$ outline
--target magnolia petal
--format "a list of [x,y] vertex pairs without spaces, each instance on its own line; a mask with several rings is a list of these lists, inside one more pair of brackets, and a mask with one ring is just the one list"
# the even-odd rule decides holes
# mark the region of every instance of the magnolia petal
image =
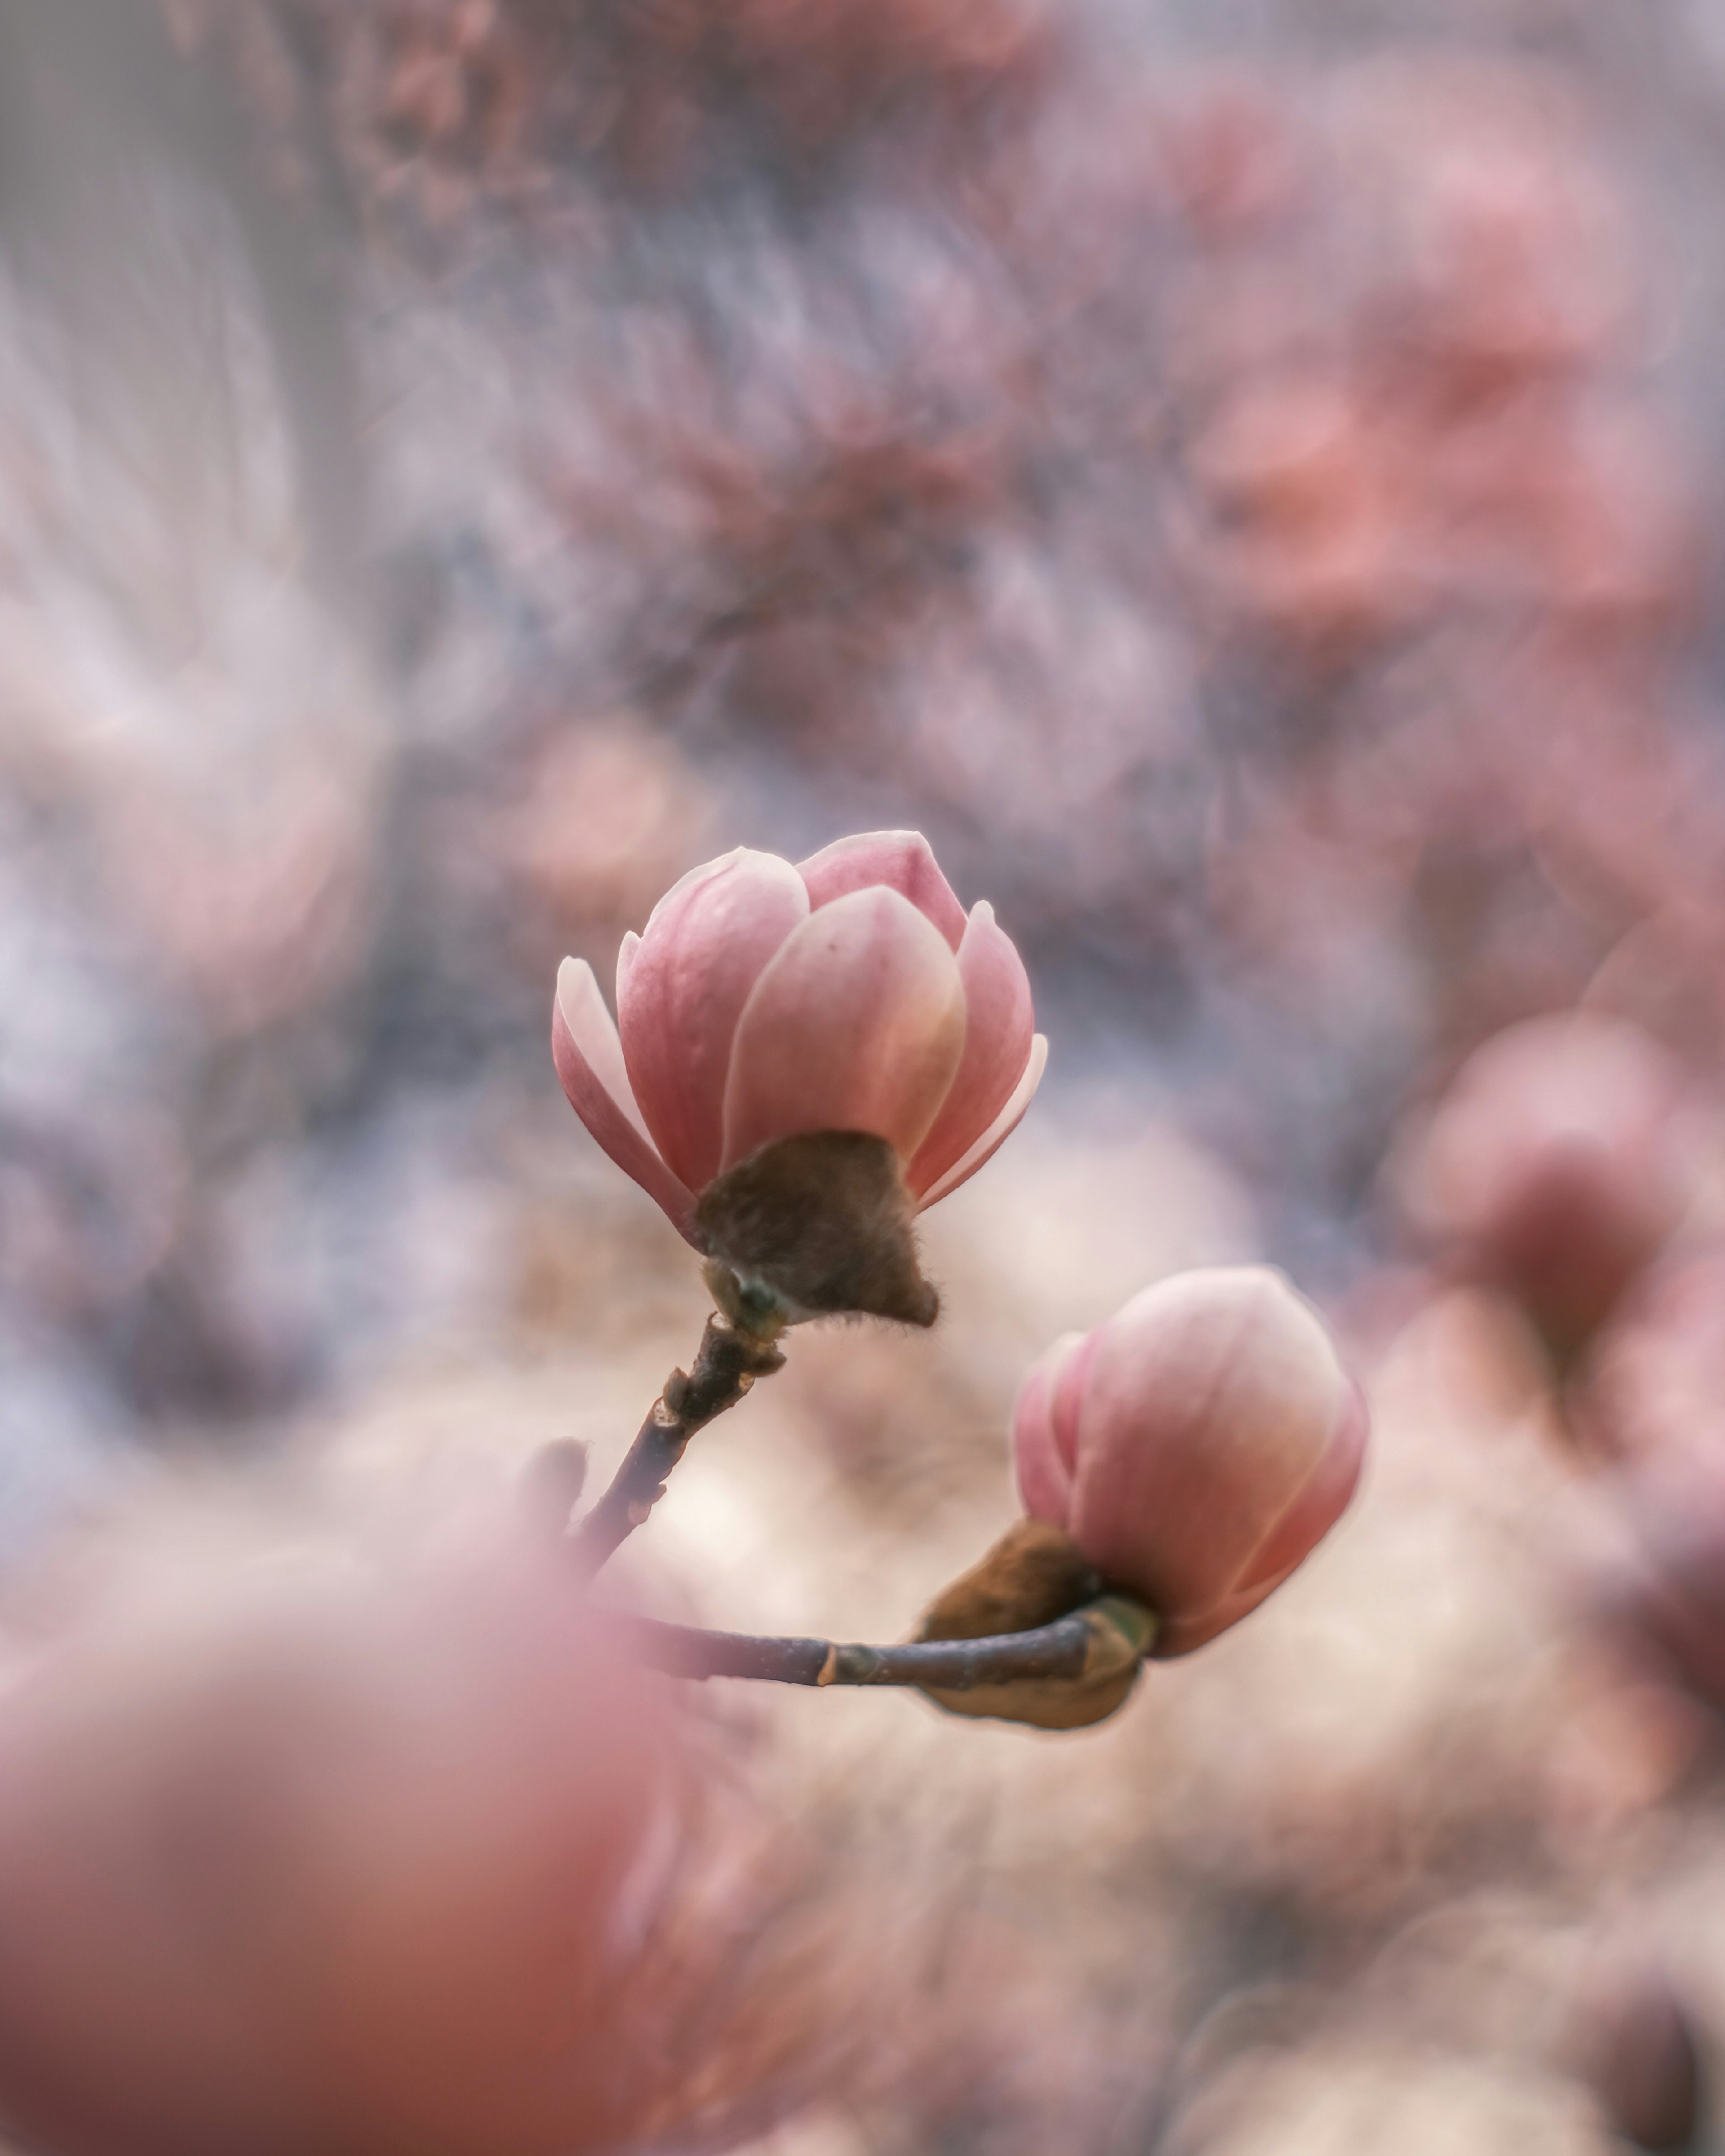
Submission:
[[906,1159],[927,1133],[953,1081],[962,1055],[965,1025],[963,990],[956,960],[936,927],[896,891],[879,886],[838,897],[804,920],[788,937],[757,981],[737,1028],[726,1097],[723,1165],[726,1169],[773,1139],[825,1130],[866,1132],[883,1138]]
[[1076,1479],[1078,1471],[1079,1418],[1090,1367],[1101,1341],[1101,1327],[1077,1338],[1070,1353],[1063,1358],[1060,1368],[1054,1372],[1050,1394],[1050,1429],[1057,1456],[1068,1476]]
[[1253,1589],[1237,1592],[1197,1616],[1169,1618],[1158,1614],[1158,1630],[1151,1652],[1156,1660],[1176,1659],[1206,1645],[1250,1614],[1291,1575],[1295,1568],[1291,1566],[1284,1573]]
[[632,930],[624,932],[619,948],[615,976],[617,1004],[620,1009],[625,981],[642,940],[639,935]]
[[649,915],[647,927],[649,932],[676,901],[696,886],[720,873],[736,861],[747,850],[740,845],[730,852],[690,869],[661,896]]
[[740,1014],[768,963],[810,911],[803,880],[788,861],[770,854],[742,849],[692,875],[658,906],[619,982],[619,1019],[627,1070],[647,1127],[668,1165],[691,1190],[700,1191],[717,1173],[721,1160],[726,1077]]
[[1032,1367],[1022,1383],[1014,1409],[1013,1444],[1018,1488],[1029,1516],[1065,1530],[1071,1508],[1076,1432],[1063,1434],[1057,1425],[1056,1403],[1076,1362],[1091,1348],[1095,1337],[1074,1332],[1060,1337]]
[[1338,1519],[1354,1494],[1363,1464],[1369,1429],[1369,1414],[1363,1392],[1353,1383],[1328,1445],[1242,1575],[1239,1584],[1241,1591],[1258,1589],[1266,1581],[1279,1582],[1307,1555]]
[[1306,1485],[1299,1491],[1252,1562],[1236,1589],[1209,1609],[1171,1620],[1158,1628],[1153,1651],[1157,1659],[1174,1659],[1204,1645],[1250,1614],[1291,1576],[1346,1510],[1356,1490],[1362,1471],[1369,1431],[1369,1418],[1363,1395],[1355,1384],[1335,1435]]
[[1011,939],[999,927],[988,903],[981,901],[973,910],[957,955],[966,996],[967,1028],[963,1056],[950,1092],[931,1132],[906,1171],[906,1183],[914,1194],[929,1189],[989,1130],[1027,1065],[1034,1031],[1031,993],[1024,964]]
[[922,1212],[955,1190],[975,1174],[1018,1126],[1035,1093],[1046,1065],[1048,1046],[1046,1037],[1037,1034],[1032,1040],[1029,1055],[1014,1090],[989,1128],[939,1180],[917,1199],[916,1211]]
[[617,1031],[588,962],[565,959],[559,971],[552,1030],[552,1050],[558,1076],[572,1107],[601,1148],[658,1203],[686,1240],[694,1242],[692,1194],[669,1169],[653,1145],[631,1091]]
[[952,950],[957,952],[966,930],[966,916],[922,833],[896,830],[858,834],[834,842],[798,865],[814,908],[821,908],[845,894],[881,885],[898,891],[938,928]]
[[[1261,1265],[1194,1272],[1158,1283],[1132,1300],[1103,1327],[1081,1404],[1083,1440],[1070,1530],[1100,1570],[1148,1602],[1171,1625],[1206,1618],[1219,1603],[1234,1599],[1328,1449],[1348,1401],[1349,1384],[1321,1322],[1278,1272]],[[1179,1532],[1153,1532],[1150,1523],[1178,1522]]]

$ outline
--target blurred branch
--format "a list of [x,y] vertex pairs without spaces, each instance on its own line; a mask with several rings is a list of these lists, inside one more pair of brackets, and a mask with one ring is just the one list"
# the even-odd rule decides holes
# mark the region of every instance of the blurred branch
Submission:
[[578,1565],[589,1578],[597,1573],[634,1529],[644,1522],[693,1433],[742,1399],[757,1378],[782,1368],[785,1358],[771,1342],[744,1331],[716,1312],[707,1322],[692,1371],[674,1370],[606,1491],[574,1529],[571,1540]]
[[1076,1680],[1086,1674],[1099,1618],[1088,1608],[1032,1630],[978,1638],[873,1646],[810,1638],[756,1636],[705,1630],[647,1619],[614,1620],[631,1655],[648,1666],[691,1679],[731,1676],[813,1686],[922,1686],[956,1691],[1023,1680]]

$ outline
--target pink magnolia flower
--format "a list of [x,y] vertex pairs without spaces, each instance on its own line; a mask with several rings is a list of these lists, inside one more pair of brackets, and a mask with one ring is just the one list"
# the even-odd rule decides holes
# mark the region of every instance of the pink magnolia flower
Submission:
[[777,1139],[824,1132],[869,1132],[892,1146],[919,1211],[951,1193],[982,1166],[1020,1120],[1043,1072],[1047,1043],[1034,1033],[1029,985],[1020,957],[985,902],[965,914],[921,834],[891,830],[843,839],[797,865],[745,847],[690,871],[657,904],[642,936],[626,936],[619,959],[614,1024],[588,963],[566,959],[559,973],[552,1034],[556,1067],[572,1105],[603,1150],[653,1197],[696,1248],[696,1200],[714,1179]]
[[1316,1313],[1271,1267],[1194,1270],[1147,1287],[1089,1335],[1065,1335],[1031,1368],[1019,1393],[1013,1435],[1019,1487],[1028,1512],[1065,1531],[1108,1583],[1142,1600],[1160,1619],[1154,1653],[1168,1657],[1201,1645],[1253,1609],[1298,1566],[1347,1507],[1360,1474],[1368,1424],[1364,1404]]

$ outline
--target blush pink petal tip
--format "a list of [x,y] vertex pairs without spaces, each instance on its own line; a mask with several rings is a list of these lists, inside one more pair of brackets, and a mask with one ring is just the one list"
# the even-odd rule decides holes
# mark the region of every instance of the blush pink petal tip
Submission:
[[552,1056],[562,1088],[578,1116],[605,1153],[657,1202],[685,1240],[699,1249],[694,1230],[695,1198],[686,1186],[670,1170],[652,1142],[630,1087],[619,1034],[588,962],[565,958],[559,970],[552,1025]]
[[883,886],[896,891],[935,925],[955,953],[959,948],[966,930],[966,916],[922,832],[893,830],[858,834],[836,841],[799,864],[798,870],[808,891],[811,906],[818,909],[844,896],[869,887]]

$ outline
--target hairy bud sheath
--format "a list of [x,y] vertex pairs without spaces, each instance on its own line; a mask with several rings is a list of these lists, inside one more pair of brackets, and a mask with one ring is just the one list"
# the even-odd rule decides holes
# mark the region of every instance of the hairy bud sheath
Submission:
[[[931,1322],[935,1301],[915,1270],[910,1219],[969,1178],[1018,1124],[1040,1079],[1047,1043],[1033,1031],[1030,992],[1021,959],[984,903],[964,913],[920,833],[880,832],[844,839],[798,865],[744,848],[691,871],[658,903],[642,936],[626,937],[619,961],[616,1024],[585,961],[567,960],[560,972],[552,1034],[557,1070],[572,1105],[602,1147],[659,1203],[688,1241],[778,1297],[793,1317],[844,1306]],[[850,1303],[833,1246],[850,1231],[850,1210],[880,1245],[859,1276],[886,1284]],[[801,1233],[785,1206],[824,1208],[809,1266],[786,1255]],[[788,1140],[873,1139],[873,1149],[840,1146],[820,1160],[806,1146],[773,1155]]]
[[1255,1266],[1196,1270],[1150,1286],[1089,1335],[1066,1335],[1031,1369],[1019,1393],[1013,1435],[1019,1487],[1029,1514],[1064,1529],[1106,1582],[1142,1601],[1158,1618],[1154,1652],[1174,1656],[1201,1645],[1255,1608],[1309,1553],[1346,1507],[1358,1478],[1368,1432],[1366,1409],[1317,1315],[1273,1268]]
[[942,1591],[925,1613],[915,1637],[921,1642],[980,1638],[1029,1631],[1083,1609],[1091,1629],[1084,1668],[1074,1679],[1022,1678],[960,1691],[924,1686],[926,1695],[949,1712],[968,1717],[1003,1719],[1059,1732],[1089,1727],[1109,1717],[1131,1693],[1154,1627],[1147,1613],[1120,1598],[1106,1598],[1101,1577],[1069,1537],[1043,1521],[1023,1520],[1014,1523],[980,1561]]

